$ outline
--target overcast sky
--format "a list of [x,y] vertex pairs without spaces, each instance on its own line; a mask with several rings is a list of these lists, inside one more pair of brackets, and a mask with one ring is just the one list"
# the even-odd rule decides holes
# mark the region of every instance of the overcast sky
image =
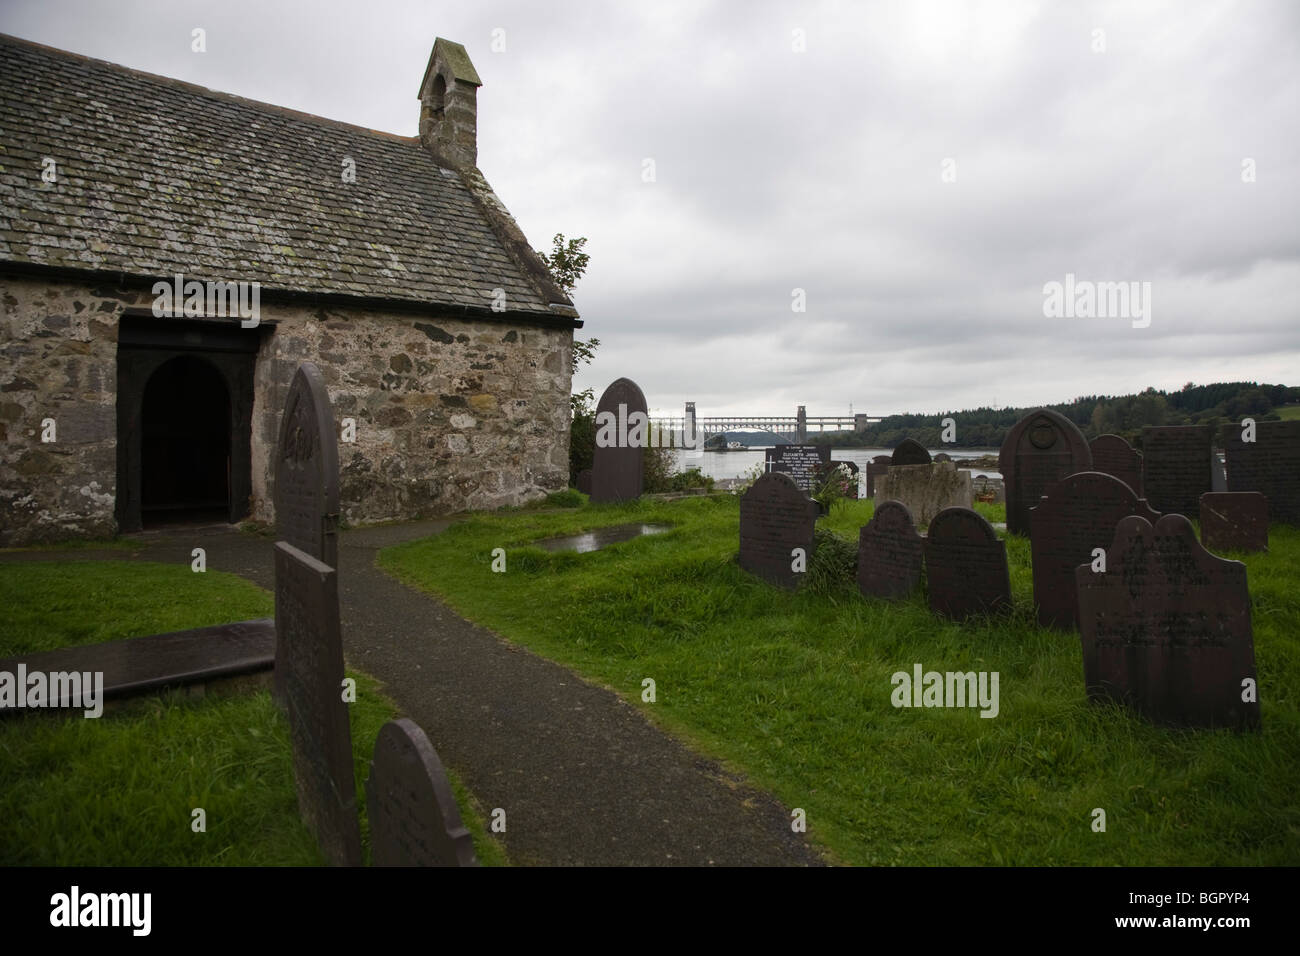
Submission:
[[[479,166],[535,246],[548,249],[553,233],[587,236],[591,263],[574,299],[600,349],[574,386],[600,389],[621,375],[639,382],[653,408],[674,414],[693,399],[701,415],[743,413],[878,414],[1057,402],[1083,395],[1234,379],[1300,384],[1300,7],[1294,0],[1221,3],[847,2],[509,2],[189,0],[0,0],[0,31],[212,88],[400,135],[417,134],[418,88],[436,35],[464,43],[483,81],[478,98]],[[1046,317],[1044,285],[1075,281],[1150,283],[1149,317]],[[206,30],[206,54],[190,50],[194,27]]]

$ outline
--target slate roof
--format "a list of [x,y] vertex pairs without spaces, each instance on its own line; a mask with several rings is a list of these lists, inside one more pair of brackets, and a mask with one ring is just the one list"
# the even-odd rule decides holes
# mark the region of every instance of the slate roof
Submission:
[[[543,264],[478,172],[443,165],[415,138],[398,137],[209,90],[0,34],[0,262],[87,269],[150,278],[169,277],[178,272],[199,280],[258,281],[266,288],[487,309],[497,287],[506,290],[508,311],[576,317],[568,298],[552,283]],[[58,182],[42,182],[43,158],[57,161]],[[356,183],[342,182],[343,157],[355,160]]]

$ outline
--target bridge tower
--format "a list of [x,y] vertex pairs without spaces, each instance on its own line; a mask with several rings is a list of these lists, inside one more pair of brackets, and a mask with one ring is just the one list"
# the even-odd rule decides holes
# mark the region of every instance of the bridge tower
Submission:
[[796,438],[796,444],[802,444],[807,442],[807,436],[806,407],[800,404],[797,409]]

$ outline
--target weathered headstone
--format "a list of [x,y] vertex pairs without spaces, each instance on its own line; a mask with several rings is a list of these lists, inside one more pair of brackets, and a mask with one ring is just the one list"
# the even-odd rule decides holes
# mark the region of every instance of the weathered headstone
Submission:
[[742,568],[774,585],[790,589],[796,589],[804,573],[796,570],[795,548],[802,549],[804,569],[813,556],[815,523],[819,511],[817,503],[808,497],[789,475],[778,473],[767,473],[760,476],[740,499],[740,540],[739,563]]
[[1070,475],[1049,487],[1045,496],[1031,512],[1031,545],[1034,598],[1040,625],[1047,627],[1076,628],[1078,619],[1078,600],[1075,571],[1079,565],[1094,562],[1094,549],[1106,550],[1113,539],[1116,526],[1123,517],[1136,514],[1155,522],[1160,516],[1125,483],[1112,475],[1091,471]]
[[286,397],[275,454],[274,500],[277,536],[332,568],[338,567],[339,471],[337,440],[329,398],[322,374],[314,364],[304,361],[295,373]]
[[584,469],[578,472],[576,479],[576,486],[577,490],[590,496],[592,488],[592,469]]
[[1143,495],[1142,476],[1142,453],[1135,449],[1123,437],[1112,434],[1105,434],[1091,440],[1089,446],[1092,458],[1092,470],[1114,476],[1129,486],[1139,497]]
[[925,561],[930,606],[933,611],[960,620],[974,615],[995,612],[1011,604],[1010,580],[1005,543],[998,539],[992,526],[979,514],[966,508],[950,508],[939,514],[930,525],[925,544]]
[[1246,565],[1211,555],[1196,541],[1193,525],[1181,514],[1164,515],[1154,527],[1143,517],[1131,516],[1120,521],[1108,554],[1106,573],[1095,573],[1087,565],[1077,568],[1085,684],[1090,698],[1120,701],[1154,723],[1179,726],[1254,728],[1260,723]]
[[899,598],[910,594],[919,584],[922,565],[924,540],[916,531],[912,516],[906,506],[896,501],[885,501],[876,507],[871,520],[860,529],[857,578],[861,593],[867,597]]
[[909,438],[904,438],[894,449],[891,456],[891,465],[898,466],[929,464],[933,461],[928,450],[916,440]]
[[1201,496],[1200,508],[1201,542],[1206,549],[1215,552],[1234,550],[1249,552],[1268,551],[1269,515],[1269,503],[1266,496],[1258,492],[1209,492]]
[[1243,441],[1243,426],[1235,423],[1224,427],[1222,436],[1226,457],[1228,491],[1258,491],[1268,496],[1270,520],[1300,527],[1300,421],[1260,421],[1254,425],[1254,442]]
[[647,402],[641,389],[631,379],[621,378],[611,384],[602,395],[596,409],[596,441],[594,450],[590,498],[593,503],[633,500],[641,496],[644,479],[644,450],[650,442],[650,428]]
[[1039,408],[1022,418],[1009,432],[1000,449],[999,468],[1004,481],[1008,532],[1021,535],[1030,534],[1029,508],[1035,507],[1048,486],[1075,472],[1091,470],[1092,462],[1087,442],[1076,425],[1055,411]]
[[463,825],[454,796],[440,760],[423,730],[410,719],[402,718],[385,723],[378,734],[366,786],[371,842],[371,864],[377,866],[477,866],[471,835]]
[[943,452],[934,454],[932,461],[939,462],[953,461],[951,455]]
[[827,445],[780,445],[765,450],[765,471],[789,475],[805,493],[810,493],[813,489],[818,477],[830,463],[831,448]]
[[279,541],[275,546],[276,688],[287,714],[300,813],[329,863],[336,865],[360,865],[361,857],[348,710],[343,698],[344,665],[339,616],[337,571],[287,542]]
[[1142,429],[1143,477],[1144,492],[1152,507],[1163,513],[1176,513],[1194,517],[1198,516],[1200,495],[1212,490],[1210,460],[1212,453],[1210,427],[1199,426],[1147,426]]
[[867,496],[874,499],[877,479],[887,473],[891,463],[891,456],[884,455],[873,457],[866,467],[867,477]]
[[954,462],[935,462],[930,464],[902,465],[892,464],[887,474],[877,481],[877,500],[894,500],[905,504],[919,524],[926,525],[944,509],[952,507],[970,508],[974,504],[970,472],[957,469]]

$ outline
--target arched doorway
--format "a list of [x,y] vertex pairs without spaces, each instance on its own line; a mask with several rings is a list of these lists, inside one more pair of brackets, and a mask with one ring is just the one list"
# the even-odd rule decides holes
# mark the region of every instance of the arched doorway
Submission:
[[212,520],[227,521],[231,508],[230,490],[232,417],[230,397],[223,375],[206,359],[180,355],[163,363],[150,376],[144,388],[140,420],[141,488],[141,517],[145,527],[166,523]]

